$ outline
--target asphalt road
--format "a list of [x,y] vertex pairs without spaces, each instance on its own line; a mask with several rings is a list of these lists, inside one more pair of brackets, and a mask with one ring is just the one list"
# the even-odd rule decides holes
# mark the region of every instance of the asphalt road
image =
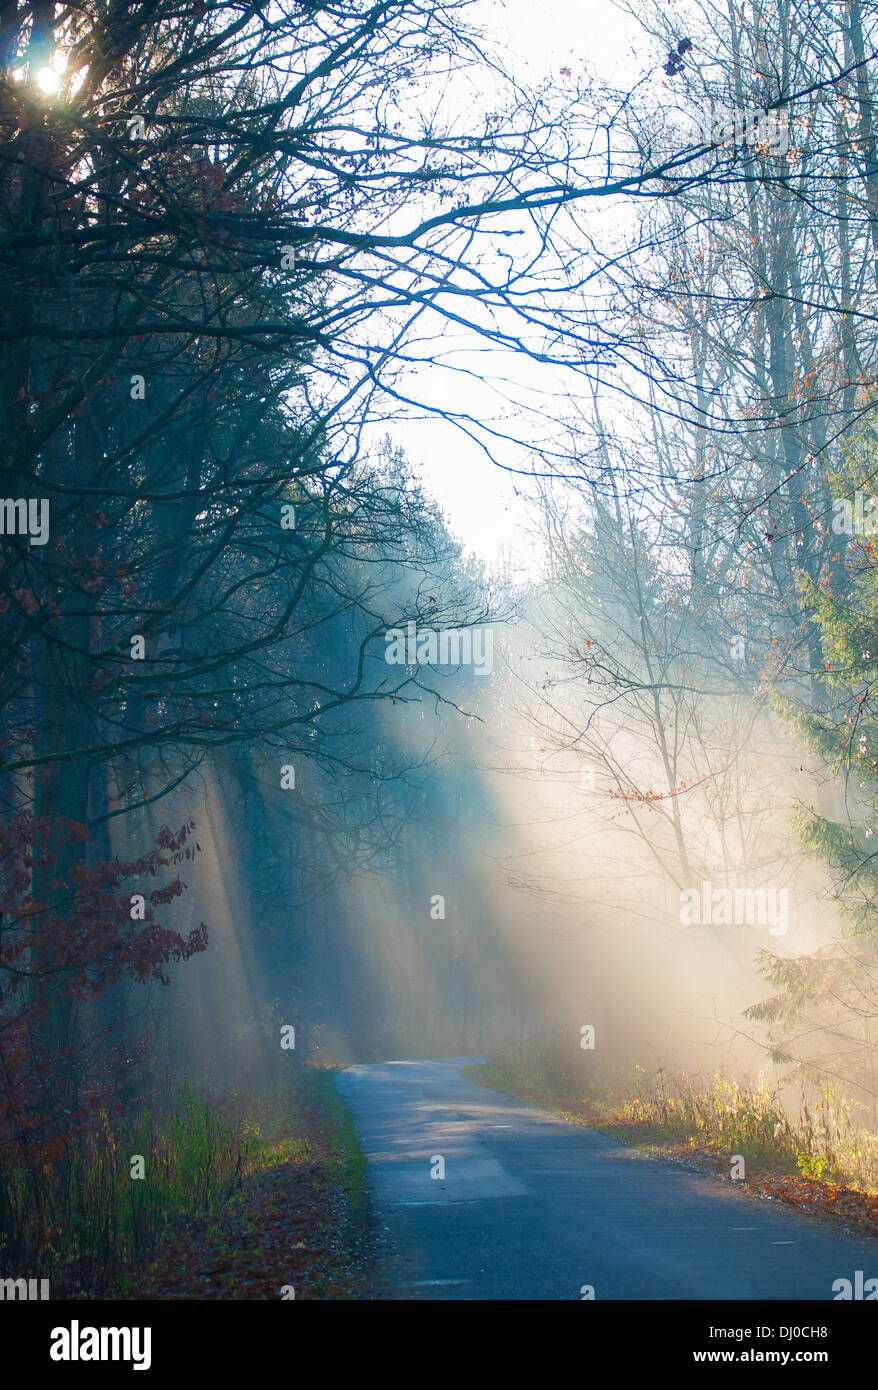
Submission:
[[387,1297],[402,1299],[483,1300],[582,1299],[584,1286],[592,1287],[595,1299],[833,1300],[832,1282],[863,1269],[865,1278],[878,1277],[878,1241],[840,1234],[791,1208],[749,1197],[732,1186],[647,1157],[598,1132],[566,1123],[544,1110],[466,1080],[458,1069],[477,1057],[355,1066],[336,1077],[337,1088],[351,1110],[360,1143],[369,1160],[368,1175],[386,1251]]

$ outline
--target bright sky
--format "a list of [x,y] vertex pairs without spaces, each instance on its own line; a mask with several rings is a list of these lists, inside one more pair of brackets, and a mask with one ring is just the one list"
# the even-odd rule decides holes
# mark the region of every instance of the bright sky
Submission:
[[[494,466],[480,449],[451,424],[433,419],[393,427],[392,433],[415,464],[420,463],[425,487],[439,500],[453,531],[466,546],[491,565],[504,553],[523,562],[533,552],[521,530],[526,519],[528,479],[512,477]],[[601,79],[623,78],[623,65],[630,77],[641,69],[642,57],[633,68],[629,55],[637,27],[608,0],[486,0],[481,0],[481,9],[494,34],[507,36],[509,45],[536,78],[558,77],[562,68],[570,68],[573,80],[587,68]],[[438,374],[434,393],[452,409],[468,410],[480,418],[486,403],[485,393],[461,378]],[[470,361],[474,371],[509,373],[509,360],[482,350]]]

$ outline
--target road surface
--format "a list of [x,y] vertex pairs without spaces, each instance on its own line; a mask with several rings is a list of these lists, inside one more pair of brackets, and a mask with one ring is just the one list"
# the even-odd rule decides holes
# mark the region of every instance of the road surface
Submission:
[[352,1112],[357,1135],[368,1160],[368,1175],[385,1253],[387,1297],[402,1299],[485,1300],[582,1299],[591,1288],[595,1299],[832,1300],[835,1279],[878,1276],[878,1241],[847,1236],[791,1208],[750,1197],[727,1184],[645,1156],[598,1132],[568,1123],[525,1102],[477,1085],[461,1075],[459,1068],[477,1057],[434,1061],[415,1060],[353,1067],[335,1077],[337,1088]]

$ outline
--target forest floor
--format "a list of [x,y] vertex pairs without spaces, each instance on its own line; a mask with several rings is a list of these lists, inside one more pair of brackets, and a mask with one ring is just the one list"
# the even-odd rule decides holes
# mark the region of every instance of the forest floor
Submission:
[[355,1137],[347,1109],[334,1089],[332,1069],[303,1068],[291,1088],[288,1134],[281,1134],[262,1145],[249,1173],[240,1178],[228,1199],[203,1222],[191,1222],[168,1242],[122,1297],[157,1300],[363,1299],[372,1296],[373,1232],[365,1186],[365,1161]]
[[[476,1083],[534,1102],[574,1124],[589,1126],[649,1155],[730,1184],[730,1154],[735,1151],[726,1140],[715,1140],[697,1136],[670,1136],[649,1119],[634,1119],[613,1113],[613,1106],[574,1099],[546,1083],[535,1084],[534,1079],[507,1066],[489,1062],[466,1066],[462,1073]],[[878,1237],[878,1195],[845,1184],[802,1175],[779,1156],[768,1155],[756,1160],[746,1158],[746,1177],[734,1180],[735,1186],[759,1199],[785,1202],[808,1214],[822,1217],[849,1233]]]

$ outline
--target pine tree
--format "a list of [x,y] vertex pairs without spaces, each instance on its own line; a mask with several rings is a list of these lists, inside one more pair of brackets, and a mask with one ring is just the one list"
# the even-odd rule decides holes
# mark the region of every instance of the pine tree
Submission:
[[805,851],[825,864],[831,874],[832,894],[844,923],[842,934],[807,956],[791,959],[760,951],[760,968],[777,992],[749,1010],[749,1017],[768,1024],[775,1060],[795,1060],[816,1075],[858,1086],[875,1106],[875,1091],[870,1030],[878,1009],[878,671],[878,556],[872,542],[871,497],[876,464],[874,424],[863,429],[832,482],[835,496],[831,525],[839,544],[817,582],[809,575],[800,575],[801,594],[816,628],[822,654],[815,682],[816,699],[776,692],[774,706],[808,751],[822,762],[828,791],[816,806],[800,807],[793,820]]

